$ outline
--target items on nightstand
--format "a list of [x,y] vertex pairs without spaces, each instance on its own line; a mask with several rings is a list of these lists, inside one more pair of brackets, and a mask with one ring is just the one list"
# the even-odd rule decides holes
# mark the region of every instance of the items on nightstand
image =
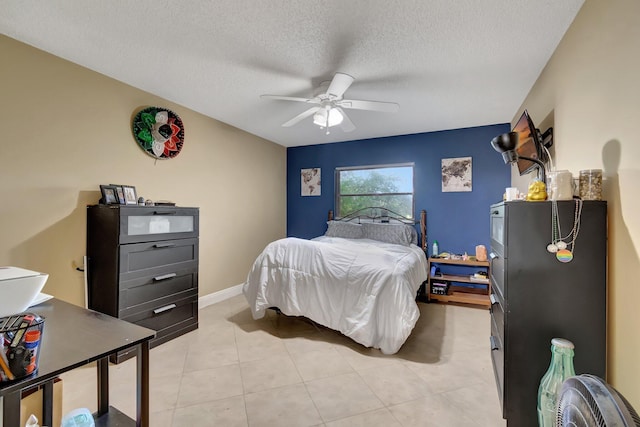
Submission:
[[447,295],[449,288],[449,283],[447,282],[431,282],[431,289],[430,287],[431,294],[440,295]]
[[476,260],[479,261],[487,261],[487,251],[485,246],[483,245],[477,245],[475,249],[476,255]]

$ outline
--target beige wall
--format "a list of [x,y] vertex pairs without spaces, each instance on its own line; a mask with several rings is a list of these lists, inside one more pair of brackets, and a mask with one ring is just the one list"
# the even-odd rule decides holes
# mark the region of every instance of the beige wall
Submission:
[[[605,170],[604,198],[608,201],[609,221],[608,380],[640,411],[640,193],[638,185],[640,181],[640,145],[638,129],[640,118],[640,3],[636,0],[587,0],[559,46],[514,118],[514,124],[523,109],[527,109],[542,130],[553,124],[555,133],[554,156],[557,169],[568,169],[576,176],[581,169],[599,168]],[[512,182],[522,191],[526,190],[528,177],[519,177],[512,171]]]
[[[268,242],[285,236],[286,218],[286,149],[167,101],[0,35],[0,130],[0,265],[12,265],[49,273],[50,277],[43,291],[81,306],[84,300],[83,275],[74,269],[81,264],[85,251],[86,205],[97,203],[100,197],[99,184],[116,183],[134,185],[139,195],[154,200],[164,199],[174,201],[179,205],[200,207],[200,257],[199,280],[201,296],[244,282],[252,262]],[[165,106],[180,115],[186,128],[184,148],[176,158],[157,162],[138,147],[131,134],[131,119],[138,109],[147,106]]]

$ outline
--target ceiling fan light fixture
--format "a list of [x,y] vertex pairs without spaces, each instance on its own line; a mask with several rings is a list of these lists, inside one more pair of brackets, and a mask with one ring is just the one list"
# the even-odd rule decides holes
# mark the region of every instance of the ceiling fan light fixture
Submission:
[[313,119],[313,123],[321,127],[332,127],[341,124],[344,119],[343,115],[337,109],[333,108],[326,109],[324,108],[319,110],[314,114]]

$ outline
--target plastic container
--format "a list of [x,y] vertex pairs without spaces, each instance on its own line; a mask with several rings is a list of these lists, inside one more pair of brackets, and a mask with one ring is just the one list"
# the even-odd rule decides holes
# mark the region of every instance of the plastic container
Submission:
[[537,408],[539,427],[554,427],[556,424],[557,406],[562,384],[567,378],[575,376],[575,372],[573,364],[574,346],[572,342],[562,338],[553,338],[551,341],[551,360],[549,368],[542,378],[539,387]]
[[95,427],[95,423],[92,415],[90,411],[86,408],[78,408],[73,410],[66,414],[62,419],[61,423],[61,427]]
[[548,178],[548,195],[550,200],[573,200],[574,186],[573,175],[567,170],[559,170],[557,171],[552,171],[547,174]]
[[23,314],[5,317],[0,319],[0,360],[0,383],[13,381],[34,374],[38,369],[39,351],[44,325],[44,319],[36,314],[30,313],[21,313]]
[[602,200],[602,169],[590,169],[588,170],[581,170],[579,173],[579,195],[582,200]]
[[433,257],[438,256],[439,252],[439,246],[437,241],[434,241],[433,245],[432,246],[432,255]]

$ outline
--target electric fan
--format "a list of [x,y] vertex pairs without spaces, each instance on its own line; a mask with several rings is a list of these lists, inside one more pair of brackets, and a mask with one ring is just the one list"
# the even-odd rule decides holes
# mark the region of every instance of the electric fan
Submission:
[[569,378],[563,382],[559,398],[556,421],[558,427],[640,427],[640,418],[628,401],[612,387],[599,377],[587,374],[583,374]]

